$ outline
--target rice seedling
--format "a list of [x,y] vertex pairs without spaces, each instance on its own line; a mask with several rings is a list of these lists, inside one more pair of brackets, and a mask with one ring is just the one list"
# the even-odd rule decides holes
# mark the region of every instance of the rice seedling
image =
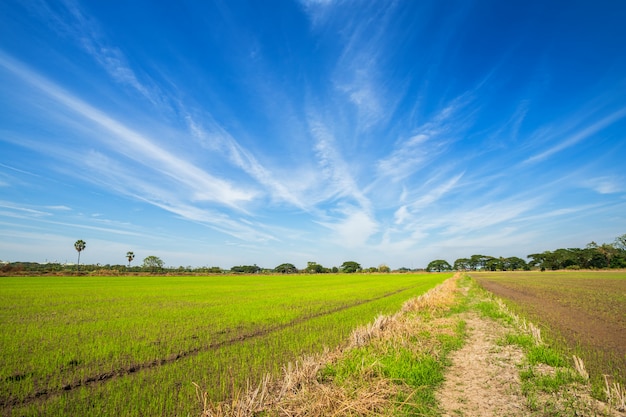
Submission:
[[324,275],[309,276],[114,277],[1,278],[0,295],[0,407],[5,415],[180,415],[193,414],[198,407],[193,380],[212,401],[228,397],[246,387],[246,381],[263,381],[266,374],[280,375],[282,365],[301,355],[322,352],[325,346],[335,346],[346,339],[352,330],[379,315],[396,311],[407,298],[420,295],[447,277],[438,275],[360,275],[354,274]]

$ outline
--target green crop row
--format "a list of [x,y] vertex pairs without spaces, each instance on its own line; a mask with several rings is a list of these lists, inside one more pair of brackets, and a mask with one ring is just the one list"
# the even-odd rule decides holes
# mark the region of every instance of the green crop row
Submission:
[[197,383],[215,399],[226,397],[231,391],[259,378],[266,372],[278,373],[283,364],[305,353],[313,353],[342,342],[354,327],[369,322],[376,314],[396,311],[404,301],[427,291],[450,275],[387,274],[383,275],[320,275],[185,277],[74,277],[0,278],[0,403],[4,415],[186,415],[197,411],[193,382]]

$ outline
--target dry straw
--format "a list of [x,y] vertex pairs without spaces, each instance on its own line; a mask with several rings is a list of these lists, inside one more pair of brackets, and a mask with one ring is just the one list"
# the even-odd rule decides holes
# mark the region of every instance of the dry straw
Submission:
[[573,355],[574,365],[576,370],[579,374],[585,381],[589,381],[589,375],[587,371],[586,370],[583,360],[575,355]]
[[605,384],[605,391],[609,404],[614,407],[619,411],[626,411],[626,390],[622,387],[620,383],[616,382],[609,383],[609,376],[604,374]]

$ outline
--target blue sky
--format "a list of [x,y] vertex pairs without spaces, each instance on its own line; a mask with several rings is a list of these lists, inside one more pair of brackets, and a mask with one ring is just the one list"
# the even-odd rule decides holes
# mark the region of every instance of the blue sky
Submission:
[[137,264],[148,255],[159,256],[167,266],[222,266],[250,264],[271,268],[288,261],[301,268],[310,260],[330,267],[351,259],[365,266],[423,267],[433,259],[453,260],[471,255],[518,256],[564,247],[584,247],[588,242],[609,243],[626,232],[626,22],[626,1],[377,1],[309,0],[160,2],[5,0],[0,2],[0,260],[76,262],[75,240],[88,242],[80,262],[124,265],[126,251],[135,251]]

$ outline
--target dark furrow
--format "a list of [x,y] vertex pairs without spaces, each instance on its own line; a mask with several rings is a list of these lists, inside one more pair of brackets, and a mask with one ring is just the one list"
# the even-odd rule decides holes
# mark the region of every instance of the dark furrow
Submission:
[[286,323],[264,328],[229,339],[170,355],[167,357],[140,364],[135,364],[128,367],[88,377],[54,389],[38,391],[21,400],[17,399],[0,399],[0,407],[4,408],[25,405],[40,400],[44,401],[49,398],[67,391],[98,383],[103,383],[118,377],[121,377],[145,370],[151,369],[171,363],[186,357],[196,355],[202,352],[218,349],[222,347],[231,345],[286,329],[317,318],[330,315],[345,310],[393,296],[412,288],[406,287],[392,292],[386,293],[381,296],[369,299],[361,300],[352,303],[339,306],[332,309],[300,317]]

